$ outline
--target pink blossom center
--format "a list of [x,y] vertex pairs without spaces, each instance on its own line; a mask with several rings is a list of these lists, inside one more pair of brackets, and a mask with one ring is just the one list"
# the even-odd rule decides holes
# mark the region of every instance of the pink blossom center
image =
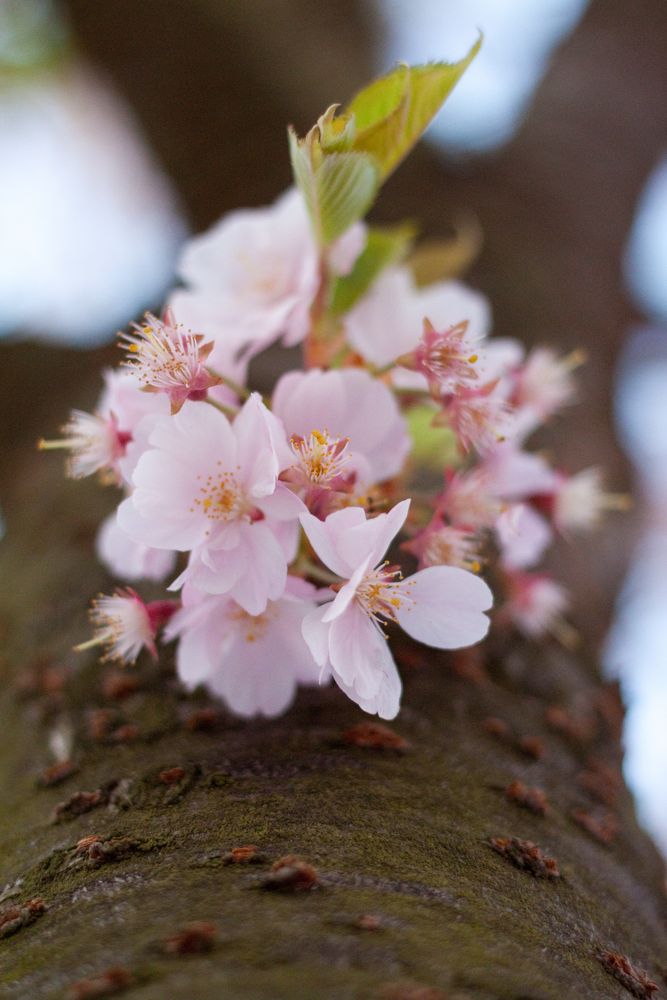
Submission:
[[216,474],[209,475],[204,479],[200,476],[201,485],[190,509],[204,514],[212,521],[225,522],[237,520],[250,513],[250,509],[240,485],[234,473],[230,472],[223,472]]
[[467,382],[477,379],[477,373],[472,366],[477,362],[478,357],[466,335],[468,323],[463,322],[442,332],[438,332],[429,324],[425,324],[425,332],[416,353],[417,364],[424,374],[438,382]]
[[403,604],[412,600],[409,595],[410,581],[403,581],[401,572],[399,568],[385,563],[364,576],[356,592],[357,601],[368,616],[375,620],[379,624],[397,620],[397,613]]
[[422,559],[423,563],[428,566],[439,565],[450,565],[462,567],[477,572],[481,569],[474,536],[462,530],[445,526],[441,529],[429,533],[423,552]]
[[90,645],[101,645],[105,647],[104,660],[116,660],[122,662],[133,662],[144,645],[154,652],[154,632],[146,604],[142,600],[131,588],[116,591],[113,596],[101,595],[92,602],[90,616],[95,632],[92,642],[82,644],[79,648],[86,648]]
[[199,382],[206,383],[205,374],[201,362],[209,352],[210,344],[200,349],[201,336],[180,330],[169,325],[165,325],[149,314],[146,323],[141,326],[135,325],[136,333],[121,334],[120,345],[128,351],[128,358],[124,363],[145,386],[168,391],[184,387],[198,390],[206,387]]
[[258,615],[251,615],[238,605],[230,614],[229,617],[236,625],[245,641],[249,643],[253,643],[264,637],[272,616],[268,612]]
[[290,440],[291,448],[308,480],[315,484],[322,485],[330,483],[344,474],[345,468],[351,457],[348,450],[349,438],[332,438],[327,431],[313,430],[307,438],[294,434]]

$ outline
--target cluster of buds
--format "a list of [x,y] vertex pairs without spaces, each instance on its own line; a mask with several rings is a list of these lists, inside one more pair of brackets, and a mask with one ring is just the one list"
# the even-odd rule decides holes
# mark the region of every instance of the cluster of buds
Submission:
[[[181,285],[170,294],[161,319],[151,314],[120,337],[123,363],[104,373],[104,390],[94,415],[74,410],[59,440],[41,442],[41,448],[67,448],[70,476],[96,475],[119,491],[117,511],[99,528],[98,556],[126,588],[96,599],[92,611],[93,638],[81,647],[100,645],[105,657],[131,664],[143,649],[156,656],[159,642],[175,642],[179,678],[189,689],[203,683],[239,715],[277,715],[291,703],[298,685],[333,682],[365,711],[390,719],[399,711],[401,683],[390,647],[397,629],[432,648],[456,649],[480,642],[489,630],[493,600],[486,576],[496,590],[494,628],[516,628],[532,638],[569,635],[566,591],[538,567],[554,539],[593,528],[605,508],[623,506],[623,499],[605,494],[597,469],[568,475],[528,447],[529,436],[573,400],[577,355],[561,358],[545,347],[527,353],[518,341],[490,337],[490,308],[482,295],[451,279],[419,286],[412,271],[409,246],[370,267],[374,232],[358,220],[322,250],[301,193],[294,188],[266,208],[234,213],[185,246],[180,267]],[[284,373],[262,396],[248,385],[249,362],[259,353],[302,344],[304,366]],[[171,598],[146,604],[128,582],[166,580]],[[425,496],[419,459],[426,451],[439,470],[437,488]]]

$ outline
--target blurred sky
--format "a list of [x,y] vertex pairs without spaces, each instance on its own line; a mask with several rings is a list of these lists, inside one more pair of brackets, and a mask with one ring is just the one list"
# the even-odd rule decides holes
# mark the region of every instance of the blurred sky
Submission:
[[473,44],[480,30],[485,34],[482,50],[448,103],[447,111],[435,123],[428,137],[450,153],[469,154],[491,150],[507,141],[519,126],[533,93],[545,70],[552,50],[576,24],[587,4],[587,0],[469,0],[463,3],[456,0],[376,0],[384,30],[384,38],[378,48],[378,70],[399,61],[417,63],[438,59],[456,60]]
[[125,326],[140,311],[159,302],[172,279],[176,252],[185,234],[174,190],[158,167],[132,113],[104,76],[77,56],[65,24],[50,0],[5,0],[0,6],[0,293],[0,335],[31,333],[65,343],[91,344],[109,338],[112,329]]
[[[628,778],[637,792],[643,820],[667,849],[667,579],[667,165],[667,134],[655,111],[664,105],[654,58],[667,47],[667,19],[660,20],[658,0],[640,0],[631,15],[619,0],[457,0],[342,0],[336,5],[283,0],[268,19],[262,0],[226,4],[219,0],[113,0],[70,0],[61,7],[48,0],[1,0],[0,22],[0,333],[86,345],[107,339],[147,307],[157,307],[173,276],[175,258],[187,231],[186,213],[210,223],[223,208],[270,199],[287,177],[283,126],[290,116],[310,118],[336,97],[328,78],[354,86],[398,59],[459,58],[482,29],[486,39],[481,53],[429,135],[440,161],[421,153],[390,186],[394,203],[440,228],[457,208],[475,212],[488,239],[473,279],[493,298],[500,333],[554,340],[566,350],[583,342],[594,355],[584,392],[589,433],[561,439],[569,460],[609,463],[613,476],[626,475],[611,438],[610,386],[619,353],[617,411],[621,442],[635,469],[641,532],[606,653],[607,666],[621,677],[629,708],[626,732]],[[630,530],[614,524],[614,533],[566,557],[597,603],[632,551]]]

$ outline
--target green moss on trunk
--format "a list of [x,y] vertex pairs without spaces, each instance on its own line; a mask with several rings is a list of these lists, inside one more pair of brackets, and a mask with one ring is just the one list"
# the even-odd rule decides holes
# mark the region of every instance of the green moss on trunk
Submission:
[[[651,845],[636,827],[628,792],[613,783],[620,756],[612,695],[601,688],[590,665],[562,653],[520,645],[488,652],[481,670],[467,670],[458,658],[402,650],[406,705],[394,728],[411,743],[405,753],[360,748],[340,739],[361,714],[334,689],[303,692],[293,710],[281,720],[245,723],[214,711],[209,730],[193,730],[187,718],[210,703],[181,694],[169,667],[138,667],[138,689],[121,700],[103,696],[105,668],[90,660],[75,664],[69,649],[85,627],[85,600],[104,582],[81,535],[81,504],[93,523],[100,513],[95,487],[77,486],[77,502],[54,468],[34,473],[54,515],[38,524],[31,520],[5,542],[1,572],[14,583],[3,610],[7,636],[0,739],[0,886],[6,885],[7,904],[43,896],[49,907],[43,916],[0,943],[0,988],[8,998],[58,998],[68,983],[120,964],[135,977],[129,994],[138,998],[381,996],[384,984],[408,981],[439,988],[448,996],[478,998],[606,998],[623,994],[595,957],[603,947],[621,951],[656,977],[667,950],[661,865]],[[562,877],[547,882],[520,871],[489,848],[493,836],[514,836],[533,841],[557,859]],[[270,863],[289,853],[308,859],[319,871],[319,888],[291,894],[261,891]],[[219,928],[215,948],[202,956],[165,955],[161,942],[195,919],[211,921]],[[78,771],[56,787],[38,787],[36,777],[50,762],[49,739],[71,729]],[[609,847],[599,843],[571,819],[573,809],[600,810],[607,787],[620,828]],[[74,850],[82,837],[127,838],[135,846],[117,858],[97,864]],[[544,790],[551,804],[546,816],[535,815],[507,799],[503,791],[514,778]],[[77,792],[101,789],[100,804],[80,816],[52,823],[54,808]],[[257,865],[225,864],[225,853],[243,844],[256,844],[266,859]],[[544,715],[556,703],[581,723],[568,737],[552,715],[550,729]],[[525,735],[540,738],[544,753],[539,760],[522,753],[516,741]],[[23,546],[29,533],[43,555],[37,566],[25,558]],[[170,785],[159,774],[180,766],[185,774]],[[489,716],[504,721],[508,733],[494,735]],[[362,914],[377,917],[377,929],[359,927]],[[62,691],[57,667],[70,673]],[[120,726],[132,741],[117,741]]]

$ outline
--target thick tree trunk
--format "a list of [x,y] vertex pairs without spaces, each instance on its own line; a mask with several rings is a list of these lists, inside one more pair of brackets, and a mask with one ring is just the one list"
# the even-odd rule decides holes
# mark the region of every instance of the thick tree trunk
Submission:
[[[408,646],[399,650],[407,691],[395,731],[409,746],[369,747],[350,729],[364,718],[336,689],[308,691],[282,720],[246,722],[231,719],[206,700],[182,696],[165,664],[120,672],[65,652],[87,632],[81,608],[104,580],[89,556],[89,529],[101,512],[100,494],[93,485],[64,483],[54,463],[35,458],[8,500],[12,515],[1,563],[5,636],[0,735],[0,886],[4,886],[0,933],[16,930],[0,942],[0,995],[15,998],[62,997],[67,985],[117,969],[106,978],[140,998],[441,996],[475,998],[607,998],[627,995],[600,961],[604,952],[620,953],[657,980],[667,952],[662,864],[635,822],[631,801],[618,772],[620,711],[614,691],[602,687],[586,657],[520,644],[457,656],[432,655]],[[290,890],[300,871],[271,873],[271,865],[288,854],[314,865],[318,884]],[[215,943],[205,955],[180,955],[214,932],[207,927],[173,941],[194,920],[215,924]],[[51,786],[53,750],[71,759],[75,772]],[[255,844],[258,864],[228,863],[227,853]],[[443,991],[420,994],[390,991],[409,984]],[[534,842],[545,859],[506,838]],[[27,537],[37,558],[26,556]]]

